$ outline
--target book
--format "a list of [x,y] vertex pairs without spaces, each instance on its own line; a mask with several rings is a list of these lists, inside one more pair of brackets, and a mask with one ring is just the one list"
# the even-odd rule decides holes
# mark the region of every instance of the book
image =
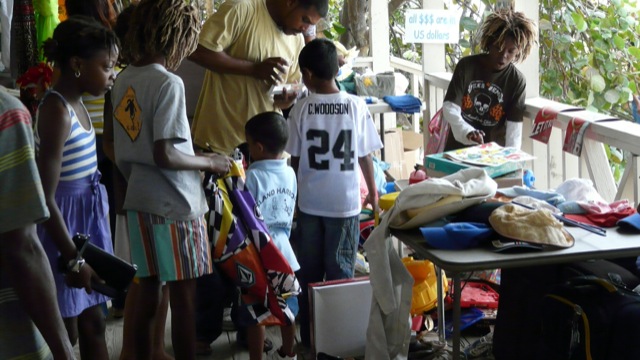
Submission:
[[431,177],[442,177],[456,172],[460,170],[472,167],[479,167],[485,170],[488,175],[494,179],[516,171],[521,168],[521,164],[516,162],[507,162],[503,164],[495,166],[477,166],[455,160],[448,159],[444,157],[444,153],[439,153],[425,156],[424,162],[426,169],[427,175]]
[[535,157],[519,149],[512,147],[503,147],[494,142],[490,142],[460,149],[444,152],[443,156],[448,159],[476,166],[499,166],[511,162],[522,162],[534,159]]

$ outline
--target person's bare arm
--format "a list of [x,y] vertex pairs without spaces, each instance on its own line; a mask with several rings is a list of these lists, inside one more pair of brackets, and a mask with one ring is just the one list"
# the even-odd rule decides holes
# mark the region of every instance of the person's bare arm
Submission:
[[[39,154],[37,160],[37,164],[43,187],[45,198],[51,217],[42,224],[45,229],[54,242],[56,247],[61,254],[62,260],[66,264],[77,257],[78,252],[72,240],[59,208],[55,199],[55,195],[60,177],[63,148],[71,127],[71,119],[65,106],[60,99],[52,96],[41,105],[39,110],[40,114],[37,131],[41,134]],[[68,272],[66,278],[67,283],[71,286],[79,288],[85,288],[88,293],[92,293],[91,284],[91,278],[98,282],[103,282],[88,264],[81,267],[79,272]]]
[[229,157],[214,153],[197,153],[195,156],[184,153],[173,146],[176,140],[168,139],[160,140],[154,142],[153,154],[156,165],[162,168],[178,170],[197,170],[210,171],[214,173],[223,174],[229,171],[230,165],[233,160]]
[[55,284],[49,263],[36,232],[35,224],[0,234],[0,257],[1,271],[7,274],[10,284],[14,289],[24,309],[39,330],[52,352],[54,359],[74,359],[74,352],[72,347],[58,307]]
[[359,165],[362,171],[368,190],[368,192],[364,205],[370,204],[374,212],[377,213],[378,211],[378,193],[374,175],[373,162],[370,154],[363,157],[358,158]]
[[50,218],[42,224],[53,239],[58,250],[66,261],[76,258],[76,248],[70,237],[59,208],[55,200],[55,195],[60,176],[64,143],[71,129],[71,119],[66,108],[60,100],[52,96],[41,105],[37,131],[41,135],[40,148],[37,160],[38,170],[41,177],[46,203],[50,212]]
[[283,82],[282,74],[286,74],[286,67],[289,65],[286,59],[279,57],[272,57],[257,63],[244,59],[235,58],[222,51],[216,52],[199,45],[195,51],[190,55],[188,59],[205,68],[211,71],[224,74],[247,75],[266,82],[270,85]]

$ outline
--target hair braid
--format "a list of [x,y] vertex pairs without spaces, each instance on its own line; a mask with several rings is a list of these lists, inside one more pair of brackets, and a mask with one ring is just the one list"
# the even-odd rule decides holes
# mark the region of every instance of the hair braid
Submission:
[[521,12],[517,12],[510,9],[499,9],[487,17],[483,23],[481,29],[481,38],[480,45],[483,51],[488,51],[491,46],[495,43],[502,48],[507,37],[512,37],[519,51],[515,57],[514,62],[524,61],[530,53],[533,45],[537,43],[537,27],[532,20],[528,18]]
[[196,8],[182,0],[142,0],[134,12],[130,24],[137,24],[137,26],[132,26],[127,34],[127,38],[130,50],[129,59],[134,62],[149,54],[160,54],[166,57],[166,67],[172,70],[176,68],[185,57],[195,50],[198,42],[198,36],[201,26]]

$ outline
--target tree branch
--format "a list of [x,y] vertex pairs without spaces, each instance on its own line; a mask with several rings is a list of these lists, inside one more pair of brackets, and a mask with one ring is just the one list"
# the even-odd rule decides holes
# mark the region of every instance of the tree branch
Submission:
[[394,12],[402,6],[407,2],[410,0],[390,0],[388,3],[388,13],[391,14]]

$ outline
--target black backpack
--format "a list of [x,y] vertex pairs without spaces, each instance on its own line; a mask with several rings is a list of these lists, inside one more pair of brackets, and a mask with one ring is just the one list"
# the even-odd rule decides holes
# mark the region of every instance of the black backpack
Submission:
[[586,275],[575,277],[552,287],[543,299],[542,335],[540,348],[543,359],[570,359],[607,360],[640,359],[640,295],[625,286],[599,277]]

